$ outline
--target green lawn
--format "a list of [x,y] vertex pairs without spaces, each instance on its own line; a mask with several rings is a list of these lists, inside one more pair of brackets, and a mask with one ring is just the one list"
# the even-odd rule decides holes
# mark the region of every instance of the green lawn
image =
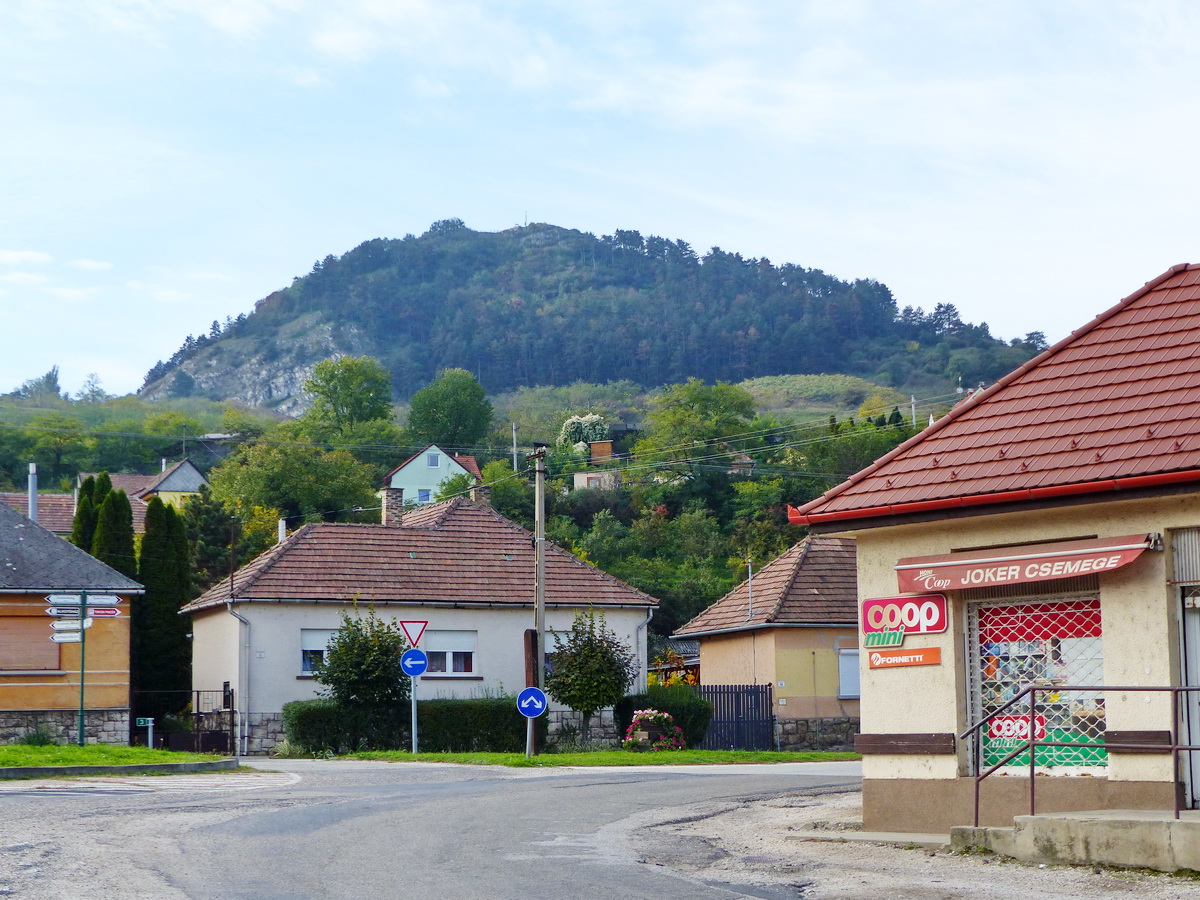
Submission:
[[181,753],[137,747],[96,744],[80,747],[76,745],[50,746],[34,746],[16,744],[0,746],[0,768],[33,766],[132,765],[208,761],[221,758],[210,754]]
[[445,762],[472,765],[500,765],[513,767],[612,766],[743,764],[754,763],[813,762],[860,759],[859,754],[847,752],[704,751],[696,750],[645,752],[632,752],[620,750],[574,753],[550,753],[528,758],[522,753],[419,753],[415,756],[405,751],[364,752],[349,754],[348,758],[382,760],[398,762]]

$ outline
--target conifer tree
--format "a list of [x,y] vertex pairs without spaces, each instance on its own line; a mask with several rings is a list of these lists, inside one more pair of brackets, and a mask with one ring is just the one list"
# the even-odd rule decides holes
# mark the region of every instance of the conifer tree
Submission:
[[132,512],[128,499],[123,490],[109,491],[99,508],[95,532],[90,550],[92,556],[130,578],[135,578],[137,574],[137,564],[132,519]]
[[81,484],[78,493],[77,506],[72,526],[71,541],[76,546],[86,551],[90,551],[94,535],[98,513],[94,498],[96,480],[94,476],[88,476]]
[[187,691],[190,687],[190,650],[187,638],[190,623],[177,612],[190,597],[189,556],[186,534],[182,521],[173,508],[156,497],[148,503],[137,578],[145,588],[145,594],[134,599],[131,614],[131,680],[134,691]]

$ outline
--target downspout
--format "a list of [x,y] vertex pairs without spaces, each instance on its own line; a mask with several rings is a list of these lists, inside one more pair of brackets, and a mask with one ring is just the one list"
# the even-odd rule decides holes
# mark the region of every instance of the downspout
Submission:
[[[648,672],[649,664],[648,647],[646,653],[641,655],[645,665],[640,666],[638,690],[643,693],[647,690]],[[647,629],[653,617],[654,608],[648,609],[645,621],[637,626],[635,630],[635,639],[639,649],[645,645],[641,634],[643,629]]]
[[[230,558],[229,591],[226,603],[227,612],[244,625],[245,640],[240,650],[238,702],[246,714],[237,716],[241,723],[242,739],[241,755],[248,755],[249,718],[250,712],[250,695],[251,621],[234,610],[234,579],[236,563],[236,517],[230,517]],[[245,684],[241,683],[244,674]]]

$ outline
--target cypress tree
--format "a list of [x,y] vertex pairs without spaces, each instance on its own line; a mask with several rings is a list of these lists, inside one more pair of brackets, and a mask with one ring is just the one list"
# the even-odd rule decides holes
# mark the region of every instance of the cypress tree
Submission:
[[[145,594],[133,600],[131,624],[131,680],[135,691],[187,691],[190,687],[190,651],[187,638],[190,623],[177,612],[190,596],[189,557],[185,528],[174,508],[155,497],[148,504],[137,579],[145,586]],[[180,693],[179,706],[183,706],[187,699]]]
[[137,578],[137,565],[132,520],[132,512],[128,499],[123,490],[109,491],[99,508],[96,528],[90,551],[92,556],[130,578]]
[[89,494],[84,496],[81,492],[72,526],[71,542],[85,551],[90,550],[94,537],[97,520],[97,511]]
[[112,484],[108,472],[104,471],[95,477],[94,484],[91,496],[93,506],[98,510],[108,495],[112,490]]

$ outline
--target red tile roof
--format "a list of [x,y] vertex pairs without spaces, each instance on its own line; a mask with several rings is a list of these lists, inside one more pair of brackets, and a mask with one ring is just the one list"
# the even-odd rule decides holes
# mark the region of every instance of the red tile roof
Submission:
[[[39,493],[37,503],[37,521],[39,525],[59,535],[70,535],[73,526],[75,510],[75,499],[73,494],[47,494]],[[24,515],[28,513],[28,494],[24,492],[0,493],[0,500]]]
[[[534,599],[534,553],[531,533],[487,507],[459,498],[405,512],[401,527],[334,523],[308,524],[234,574],[233,596],[239,600],[293,600],[477,604],[533,606]],[[546,553],[546,602],[548,606],[621,606],[654,607],[658,601],[550,544]],[[183,608],[186,613],[223,605],[230,594],[228,578]]]
[[774,625],[857,625],[856,545],[854,539],[811,535],[753,575],[752,594],[749,581],[743,583],[675,632],[675,637],[689,637],[717,632],[737,631]]
[[1200,266],[1176,266],[1028,363],[954,409],[950,414],[818,499],[792,512],[791,520],[807,524],[874,518],[943,509],[989,505],[1200,481]]

